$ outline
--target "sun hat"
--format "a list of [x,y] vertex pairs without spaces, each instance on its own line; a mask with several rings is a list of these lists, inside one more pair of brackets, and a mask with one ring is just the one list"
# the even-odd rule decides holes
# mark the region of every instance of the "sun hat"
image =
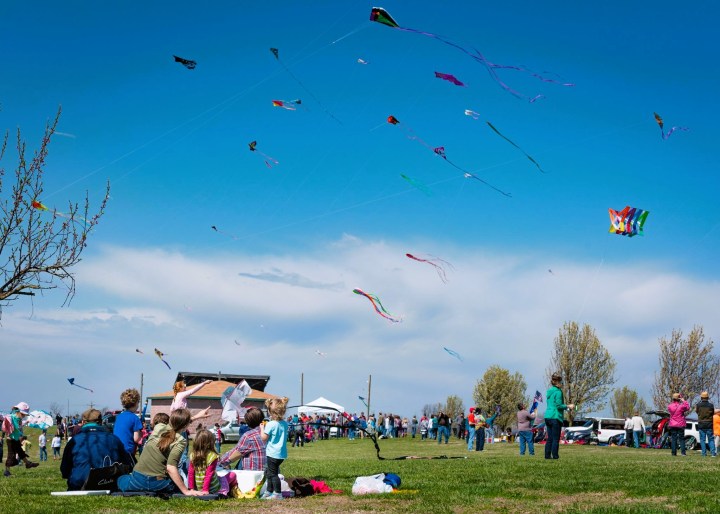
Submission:
[[30,414],[29,409],[29,405],[25,402],[19,402],[18,404],[13,407],[16,409],[21,413],[28,415]]
[[679,400],[680,398],[680,393],[673,393],[672,395],[672,399],[675,400]]
[[708,399],[709,397],[709,393],[707,391],[703,391],[700,395],[701,399]]

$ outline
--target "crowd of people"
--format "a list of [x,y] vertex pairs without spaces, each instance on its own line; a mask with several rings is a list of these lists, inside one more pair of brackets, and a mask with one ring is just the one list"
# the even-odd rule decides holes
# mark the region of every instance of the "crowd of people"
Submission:
[[[122,463],[129,472],[117,479],[117,488],[124,492],[179,493],[190,496],[209,494],[234,495],[237,489],[236,477],[230,468],[264,472],[267,486],[264,499],[282,499],[279,477],[280,466],[287,457],[287,444],[301,446],[310,441],[328,439],[332,428],[337,429],[337,435],[351,439],[373,433],[382,438],[399,438],[408,437],[448,444],[451,437],[465,441],[468,450],[483,451],[487,440],[494,441],[494,421],[500,413],[499,406],[489,415],[480,407],[471,407],[466,417],[462,412],[453,418],[442,411],[408,419],[389,413],[375,415],[305,414],[286,416],[288,398],[273,398],[266,401],[268,420],[262,410],[252,406],[244,413],[244,428],[235,447],[221,455],[222,435],[217,423],[211,431],[198,424],[191,453],[188,430],[193,422],[208,417],[209,407],[193,415],[187,408],[187,398],[211,382],[206,381],[190,389],[180,380],[175,385],[170,414],[157,413],[147,428],[137,415],[140,397],[137,389],[126,389],[119,397],[124,410],[117,415],[112,432],[103,427],[101,412],[93,408],[86,410],[80,418],[58,419],[56,431],[50,440],[54,460],[61,460],[60,471],[70,490],[82,489],[92,468],[101,468],[111,463]],[[4,476],[11,476],[11,468],[24,462],[26,469],[40,465],[28,459],[32,444],[23,433],[23,421],[30,413],[28,403],[20,402],[2,419],[1,435],[8,440]],[[547,435],[545,458],[552,461],[559,458],[560,437],[566,413],[574,408],[573,403],[565,403],[562,390],[562,375],[554,373],[547,393],[544,419]],[[702,455],[716,457],[720,439],[720,411],[711,403],[707,392],[702,392],[696,408]],[[668,428],[672,455],[686,455],[684,431],[690,406],[680,393],[674,393],[668,406],[669,417]],[[517,406],[517,436],[520,455],[535,455],[532,427],[537,413],[520,402]],[[625,424],[627,444],[638,447],[646,426],[637,411]],[[43,429],[38,438],[38,456],[40,461],[47,461],[48,432]],[[61,455],[62,442],[65,437],[67,442]],[[0,443],[0,461],[4,447]]]

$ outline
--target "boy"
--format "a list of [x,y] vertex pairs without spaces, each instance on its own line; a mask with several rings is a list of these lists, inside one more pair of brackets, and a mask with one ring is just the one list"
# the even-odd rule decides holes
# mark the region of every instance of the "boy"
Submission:
[[245,414],[245,421],[250,429],[243,434],[235,448],[224,454],[220,460],[220,464],[226,468],[230,463],[242,458],[240,469],[258,471],[263,471],[266,464],[266,460],[265,445],[261,439],[259,427],[264,418],[262,411],[255,407],[249,407]]
[[136,413],[138,405],[140,401],[140,394],[135,388],[124,390],[120,397],[121,403],[124,409],[121,413],[117,415],[113,430],[114,435],[122,442],[126,452],[132,457],[134,457],[137,445],[141,439],[142,424]]

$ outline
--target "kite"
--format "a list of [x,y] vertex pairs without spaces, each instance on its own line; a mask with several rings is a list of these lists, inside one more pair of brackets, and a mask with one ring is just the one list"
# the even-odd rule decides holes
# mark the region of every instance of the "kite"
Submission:
[[280,107],[288,110],[292,110],[292,111],[296,110],[296,105],[301,105],[301,100],[299,99],[290,101],[276,100],[272,100],[272,105],[276,107]]
[[245,414],[246,410],[242,405],[248,395],[252,394],[252,389],[245,380],[241,380],[237,386],[231,386],[226,388],[223,392],[220,399],[223,408],[221,418],[226,421],[235,421],[240,416]]
[[457,352],[446,347],[443,347],[444,350],[450,355],[454,357],[455,357],[462,362],[464,361],[464,360],[461,355]]
[[285,64],[279,56],[279,50],[276,48],[270,48],[270,50],[276,59],[290,76],[310,95],[326,114],[336,121],[342,125],[342,122],[332,114],[308,88],[299,80]]
[[81,386],[75,383],[75,379],[73,378],[69,378],[67,379],[71,386],[75,386],[88,391],[92,393],[95,392],[91,389],[83,386]]
[[662,117],[658,113],[654,113],[654,116],[657,123],[661,130],[661,135],[663,140],[667,140],[671,136],[674,131],[678,130],[685,131],[689,131],[689,128],[685,127],[677,126],[673,126],[666,134],[664,131],[664,123]]
[[143,354],[144,356],[144,352],[138,348],[137,347],[135,351],[140,354]]
[[159,357],[162,362],[166,365],[168,369],[172,369],[171,368],[167,361],[163,358],[165,354],[156,348],[154,350],[155,354]]
[[49,426],[53,426],[54,424],[53,416],[46,411],[42,410],[33,410],[29,414],[23,421],[28,427],[33,428],[37,428],[42,430],[46,430]]
[[403,174],[399,175],[411,185],[417,189],[421,191],[427,196],[431,196],[431,191],[426,185],[421,182],[411,178]]
[[353,289],[353,293],[366,297],[372,304],[378,314],[392,322],[396,323],[401,321],[401,319],[396,319],[386,310],[377,296],[372,294],[367,293],[357,288]]
[[233,239],[233,240],[237,240],[239,238],[235,235],[231,235],[233,234],[228,233],[217,228],[218,227],[214,225],[210,227],[212,228],[211,229],[220,234],[225,235]]
[[[56,216],[71,220],[77,223],[80,221],[87,224],[87,220],[83,218],[69,214],[63,213],[53,209],[53,215]],[[46,211],[50,211],[50,209],[41,202],[37,200],[31,200],[31,207],[37,210]]]
[[550,269],[548,269],[548,271],[549,273],[554,275],[553,271]]
[[424,262],[436,268],[438,275],[445,284],[448,280],[446,274],[446,270],[445,266],[452,268],[452,265],[448,262],[442,259],[433,257],[428,259],[420,258],[413,255],[409,253],[406,253],[406,257],[419,262]]
[[365,65],[369,64],[369,62],[361,58],[358,58],[357,61],[357,63]]
[[501,133],[488,121],[486,121],[487,124],[494,132],[507,141],[512,145],[518,149],[543,173],[546,173],[541,167],[538,162],[534,159],[528,154],[520,147],[508,138]]
[[627,206],[621,211],[617,211],[612,209],[608,209],[611,222],[609,232],[630,237],[637,235],[644,235],[643,231],[643,227],[649,213],[649,211],[637,208],[633,208]]
[[507,69],[526,73],[544,82],[552,83],[570,87],[575,85],[571,83],[565,83],[552,79],[546,77],[522,66],[508,65],[502,65],[490,62],[477,49],[465,47],[443,36],[436,34],[400,26],[384,8],[378,7],[372,7],[370,16],[370,20],[392,28],[397,30],[419,34],[438,40],[461,51],[471,58],[485,67],[491,77],[500,87],[514,96],[521,99],[526,99],[532,103],[537,99],[542,97],[542,95],[537,95],[532,98],[513,89],[502,81],[498,75],[496,70],[501,69]]
[[318,356],[322,357],[326,357],[327,355],[327,353],[316,350],[315,352]]
[[450,74],[441,73],[439,72],[435,72],[435,77],[438,78],[448,81],[455,85],[460,86],[465,86],[465,84],[463,83],[454,76]]
[[539,403],[543,402],[543,398],[541,392],[536,390],[535,397],[534,395],[533,403],[529,411],[529,414],[532,414],[537,408]]
[[237,346],[241,346],[243,344],[240,342],[236,339],[235,338],[234,342]]
[[262,156],[267,167],[270,168],[272,167],[271,162],[277,165],[279,162],[272,157],[258,150],[257,149],[257,141],[251,141],[248,145],[251,152],[256,152]]
[[413,130],[409,127],[402,125],[398,119],[392,115],[387,117],[387,123],[394,125],[399,125],[406,132],[408,139],[417,141],[425,147],[441,157],[449,164],[463,173],[466,178],[473,178],[507,197],[512,195],[499,189],[482,179],[455,164],[447,158],[444,147],[433,147],[417,136]]
[[473,117],[472,118],[477,120],[479,117],[479,113],[476,112],[465,108],[464,113],[467,116]]
[[185,59],[174,55],[174,61],[179,63],[186,67],[186,68],[191,70],[196,68],[196,61]]

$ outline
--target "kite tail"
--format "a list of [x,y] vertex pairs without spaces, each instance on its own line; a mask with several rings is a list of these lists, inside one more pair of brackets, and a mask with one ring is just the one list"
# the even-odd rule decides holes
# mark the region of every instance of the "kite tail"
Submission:
[[486,121],[487,125],[498,135],[515,147],[519,150],[538,168],[541,173],[546,173],[541,167],[537,161],[528,154],[519,146],[511,140],[498,131],[489,121]]

